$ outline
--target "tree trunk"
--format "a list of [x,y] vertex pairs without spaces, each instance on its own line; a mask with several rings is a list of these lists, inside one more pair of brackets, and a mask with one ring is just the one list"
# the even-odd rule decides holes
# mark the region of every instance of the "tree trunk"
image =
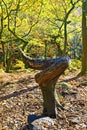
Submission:
[[87,73],[87,2],[85,1],[83,1],[82,8],[82,44],[83,48],[82,53],[82,70],[81,70],[83,74],[86,73]]
[[40,86],[42,92],[43,98],[43,102],[44,100],[43,105],[43,115],[46,115],[50,117],[55,117],[56,116],[55,109],[55,97],[54,93],[55,87],[53,83],[51,84],[50,84],[44,87],[42,86]]
[[[69,63],[69,58],[70,57],[66,56],[59,58],[53,59],[39,60],[41,59],[37,60],[38,59],[34,60],[36,59],[33,60],[26,56],[22,51],[23,50],[20,50],[22,54],[24,63],[27,64],[28,67],[35,69],[42,70],[42,71],[36,74],[35,77],[36,82],[38,83],[41,89],[43,97],[43,114],[46,115],[50,116],[51,117],[55,117],[56,115],[55,108],[56,110],[55,101],[55,86],[57,81],[59,77],[65,70],[68,67]],[[60,107],[62,108],[60,104],[59,105],[59,101],[57,102]]]
[[10,58],[7,58],[6,71],[8,73],[9,73],[12,63],[12,56],[8,57]]
[[64,50],[63,55],[66,55],[67,43],[67,20],[65,20],[64,25]]
[[[43,96],[43,101],[44,99],[43,106],[43,114],[46,115],[50,116],[51,117],[55,117],[56,113],[55,108],[56,110],[55,101],[55,86],[57,81],[59,77],[64,71],[68,66],[69,61],[68,57],[63,57],[55,60],[57,61],[55,62],[50,66],[41,72],[35,75],[35,79],[36,81],[39,85],[41,89]],[[61,108],[61,106],[59,103],[58,106],[59,104]]]
[[2,43],[2,47],[3,55],[3,66],[6,67],[6,56],[5,47],[5,43]]

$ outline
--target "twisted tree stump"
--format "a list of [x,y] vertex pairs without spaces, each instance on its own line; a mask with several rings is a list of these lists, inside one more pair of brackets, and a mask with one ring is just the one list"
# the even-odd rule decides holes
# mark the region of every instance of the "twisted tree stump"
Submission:
[[[55,86],[57,81],[59,77],[66,69],[69,65],[69,60],[71,59],[67,56],[61,57],[62,58],[50,59],[45,60],[35,59],[31,59],[27,56],[24,53],[20,48],[21,55],[22,53],[23,60],[25,64],[27,67],[39,70],[43,70],[42,71],[36,74],[35,77],[36,82],[38,83],[41,89],[43,97],[43,114],[48,116],[51,117],[55,117],[56,115],[56,114],[55,107],[56,109],[55,102]],[[56,101],[58,103],[59,107],[63,108],[59,102],[58,98]]]

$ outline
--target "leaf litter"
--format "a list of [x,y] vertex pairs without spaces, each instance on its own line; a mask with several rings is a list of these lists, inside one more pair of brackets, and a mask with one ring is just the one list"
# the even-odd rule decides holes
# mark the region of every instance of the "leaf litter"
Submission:
[[[6,73],[0,74],[0,130],[29,130],[28,124],[27,122],[27,118],[29,114],[33,114],[40,115],[42,111],[43,107],[42,108],[43,101],[41,91],[39,87],[35,82],[34,78],[35,74],[34,72],[29,73],[27,72],[21,72],[19,73],[11,74],[13,73],[7,74]],[[62,75],[59,79],[58,83],[56,86],[57,93],[60,98],[60,101],[62,105],[66,108],[65,110],[61,110],[57,109],[57,116],[54,124],[51,128],[47,123],[43,123],[42,125],[43,129],[56,130],[86,130],[87,128],[87,75],[81,76],[75,76],[76,73],[74,72],[70,73],[69,71],[68,76],[64,75]],[[64,83],[67,86],[65,87],[64,88]],[[38,125],[41,122],[37,122]],[[69,87],[68,85],[69,83]]]

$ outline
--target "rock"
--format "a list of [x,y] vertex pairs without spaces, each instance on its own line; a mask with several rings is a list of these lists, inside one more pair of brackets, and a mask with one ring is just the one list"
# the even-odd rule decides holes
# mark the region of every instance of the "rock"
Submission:
[[[55,126],[56,122],[55,124],[55,119],[53,119],[49,117],[39,116],[33,115],[29,115],[28,118],[29,129],[32,130],[49,130],[47,129],[52,130],[53,127],[56,127],[57,128],[56,124]],[[56,128],[55,130],[57,130]]]

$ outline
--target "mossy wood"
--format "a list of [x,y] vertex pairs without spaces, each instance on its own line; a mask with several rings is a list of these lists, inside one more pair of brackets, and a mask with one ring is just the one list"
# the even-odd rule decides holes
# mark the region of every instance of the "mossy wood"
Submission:
[[[62,58],[50,59],[43,60],[37,59],[32,59],[25,55],[25,54],[20,48],[21,55],[22,53],[23,60],[26,66],[33,69],[42,70],[42,71],[36,74],[35,77],[36,82],[38,83],[41,89],[43,97],[43,114],[51,117],[55,117],[56,116],[55,107],[56,109],[55,102],[55,86],[57,81],[59,77],[66,69],[69,65],[69,58],[68,56],[60,57]],[[58,100],[57,102],[58,104],[62,109],[61,105],[61,103],[60,105]]]

